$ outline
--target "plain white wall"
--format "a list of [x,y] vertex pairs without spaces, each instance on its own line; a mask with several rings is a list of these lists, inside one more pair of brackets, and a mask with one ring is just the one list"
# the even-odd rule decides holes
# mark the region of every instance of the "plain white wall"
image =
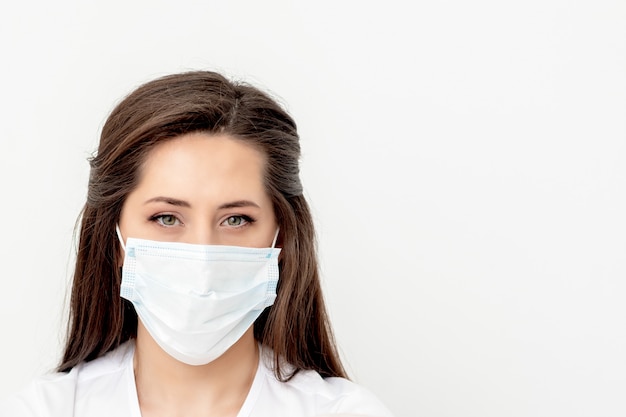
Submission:
[[621,0],[570,1],[538,0],[519,2],[450,0],[442,2],[362,1],[135,1],[85,2],[61,0],[54,2],[5,2],[0,8],[0,47],[1,53],[0,170],[2,237],[0,242],[1,396],[9,395],[57,363],[64,326],[64,305],[72,259],[72,231],[86,192],[89,154],[94,150],[102,123],[115,103],[137,85],[168,72],[211,68],[250,81],[278,96],[299,123],[303,149],[302,177],[317,222],[325,290],[340,346],[354,379],[374,391],[399,416],[626,416],[626,139],[626,4]]

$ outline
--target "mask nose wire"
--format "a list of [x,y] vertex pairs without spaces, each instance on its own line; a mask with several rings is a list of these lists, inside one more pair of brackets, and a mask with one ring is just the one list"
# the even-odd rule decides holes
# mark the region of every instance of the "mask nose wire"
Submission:
[[119,241],[124,252],[126,251],[125,248],[124,240],[123,240],[120,229],[118,224],[116,224],[116,231]]
[[273,239],[271,247],[272,249],[275,248],[275,243],[276,245],[278,235],[280,230],[280,228],[277,228],[275,235]]

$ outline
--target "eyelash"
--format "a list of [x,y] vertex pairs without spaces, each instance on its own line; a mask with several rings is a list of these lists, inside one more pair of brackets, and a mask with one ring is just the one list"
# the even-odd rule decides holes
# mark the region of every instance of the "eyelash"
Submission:
[[182,223],[179,218],[172,214],[164,213],[160,213],[162,214],[157,214],[150,217],[149,221],[156,223],[160,226],[163,227],[172,227],[175,225],[166,225],[162,223],[162,219],[165,217],[173,217],[178,223]]
[[232,228],[239,228],[247,226],[253,224],[256,220],[246,215],[230,215],[232,216],[228,216],[225,220],[220,223],[220,225],[224,223],[228,222],[229,219],[234,218],[239,218],[246,223],[243,224],[238,226],[232,226]]
[[[163,224],[162,219],[165,217],[173,217],[178,223],[182,223],[179,218],[172,214],[164,213],[160,213],[162,214],[157,214],[150,217],[149,221],[157,223],[160,227],[172,227],[176,225],[167,225]],[[246,223],[238,226],[231,226],[234,228],[240,228],[249,225],[253,224],[256,220],[246,215],[231,215],[221,222],[220,225],[227,222],[230,218],[239,218]]]

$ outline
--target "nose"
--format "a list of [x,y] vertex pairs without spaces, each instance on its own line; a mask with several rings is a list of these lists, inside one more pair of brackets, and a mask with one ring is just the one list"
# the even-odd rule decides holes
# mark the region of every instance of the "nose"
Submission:
[[219,236],[217,232],[212,228],[210,224],[202,222],[202,223],[191,224],[187,226],[187,232],[183,237],[183,241],[186,243],[198,244],[207,245],[214,245],[219,244]]

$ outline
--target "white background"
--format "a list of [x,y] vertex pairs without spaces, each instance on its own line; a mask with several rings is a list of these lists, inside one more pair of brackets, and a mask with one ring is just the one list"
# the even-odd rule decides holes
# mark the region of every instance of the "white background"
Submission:
[[102,124],[115,103],[139,84],[166,73],[194,69],[211,69],[249,81],[277,96],[299,123],[303,149],[302,177],[317,223],[326,297],[344,358],[354,380],[375,392],[398,416],[625,416],[626,408],[626,4],[623,0],[567,1],[310,1],[88,1],[4,2],[0,9],[0,111],[0,170],[2,237],[0,242],[1,396],[10,394],[57,363],[64,329],[66,288],[71,275],[73,227],[86,194],[89,156],[95,149]]

